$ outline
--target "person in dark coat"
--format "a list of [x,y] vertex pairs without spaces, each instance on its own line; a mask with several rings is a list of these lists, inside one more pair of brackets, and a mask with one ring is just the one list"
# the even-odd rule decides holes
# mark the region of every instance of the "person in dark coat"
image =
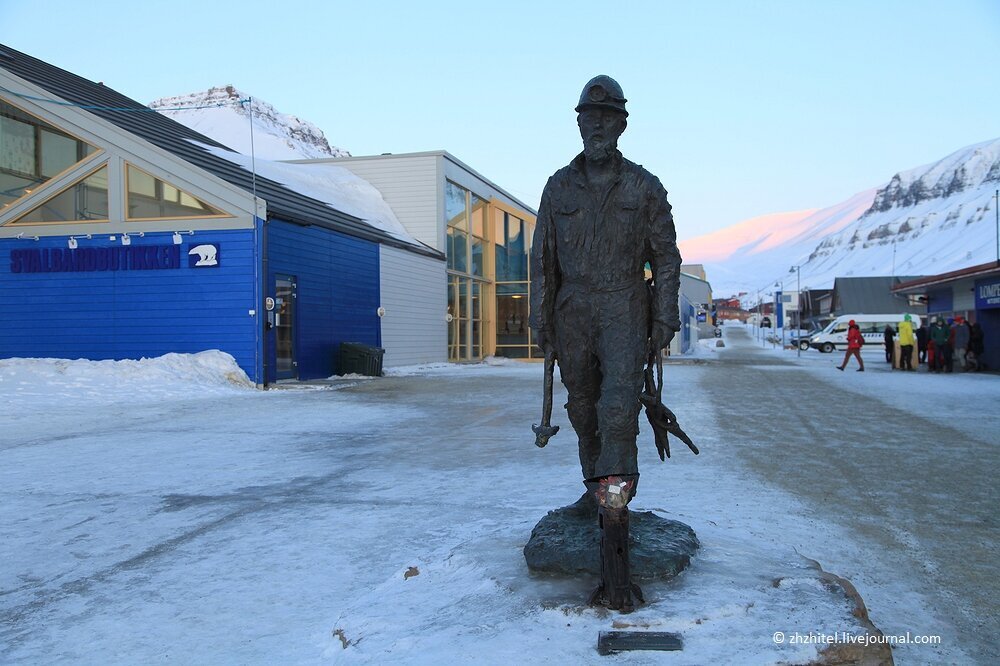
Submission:
[[956,318],[952,334],[952,340],[955,358],[958,362],[959,366],[962,371],[966,371],[967,361],[967,355],[969,347],[971,329],[964,317],[960,316]]
[[981,326],[978,321],[971,325],[969,341],[969,355],[971,362],[970,370],[978,371],[982,369],[982,364],[981,357],[984,352],[984,334]]
[[856,357],[860,366],[858,372],[864,371],[864,364],[860,354],[861,347],[864,343],[860,330],[854,319],[849,321],[848,336],[848,345],[843,362],[837,369],[843,371],[848,363],[851,356]]
[[893,363],[894,351],[894,337],[895,333],[891,325],[887,324],[883,334],[885,349],[886,362],[891,365]]
[[947,344],[943,347],[944,356],[945,372],[950,373],[953,371],[955,344],[955,334],[956,326],[954,318],[948,318],[946,323],[947,335]]
[[950,330],[944,320],[938,317],[935,321],[930,330],[930,337],[934,347],[934,360],[932,366],[932,371],[939,373],[945,370],[948,364],[947,360],[950,356],[949,338]]
[[929,334],[926,323],[921,323],[921,326],[916,330],[916,334],[918,350],[918,364],[923,363],[927,363]]

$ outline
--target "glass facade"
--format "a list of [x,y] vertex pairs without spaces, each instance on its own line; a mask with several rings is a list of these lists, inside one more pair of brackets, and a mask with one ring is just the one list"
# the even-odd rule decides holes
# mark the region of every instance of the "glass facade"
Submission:
[[494,213],[495,264],[497,316],[496,321],[496,355],[514,358],[534,358],[540,355],[537,349],[532,348],[531,332],[527,324],[529,312],[529,261],[531,237],[531,225],[526,221],[506,211],[496,209]]
[[0,211],[97,151],[95,147],[78,139],[0,99]]
[[485,263],[488,242],[486,221],[489,207],[488,202],[455,183],[447,181],[445,196],[445,207],[447,235],[448,295],[449,328],[448,333],[449,359],[453,361],[475,360],[483,358],[484,335],[483,330],[485,315],[483,301],[490,288],[487,279],[488,271]]
[[532,348],[531,334],[528,328],[529,292],[528,261],[532,223],[521,217],[455,183],[447,181],[445,197],[448,271],[449,359],[453,361],[477,360],[488,354],[513,358],[536,358],[541,354]]

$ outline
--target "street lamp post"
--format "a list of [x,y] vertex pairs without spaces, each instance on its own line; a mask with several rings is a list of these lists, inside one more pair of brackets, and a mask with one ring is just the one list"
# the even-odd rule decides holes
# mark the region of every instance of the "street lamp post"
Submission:
[[[780,280],[775,283],[775,287],[778,287],[780,296],[775,301],[775,322],[781,326],[782,338],[782,349],[784,349],[785,336],[784,317],[785,313],[784,308],[784,297],[783,280]],[[778,313],[779,307],[781,311],[781,315],[779,317]],[[776,344],[776,335],[774,338]]]
[[795,265],[790,268],[789,272],[795,271],[797,277],[796,286],[797,284],[796,296],[797,300],[796,309],[796,328],[797,334],[796,339],[797,357],[801,358],[801,306],[802,304],[800,282],[800,265]]
[[758,316],[756,322],[756,336],[760,340],[761,322],[762,317],[761,300],[760,291],[758,288],[757,293],[757,302]]

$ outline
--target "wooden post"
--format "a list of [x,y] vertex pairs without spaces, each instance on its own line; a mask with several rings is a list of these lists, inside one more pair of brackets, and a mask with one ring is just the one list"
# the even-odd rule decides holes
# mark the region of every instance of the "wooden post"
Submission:
[[603,601],[609,608],[628,613],[634,609],[629,555],[629,511],[627,507],[617,509],[600,506],[599,515],[601,534],[601,581],[600,586],[603,590]]
[[640,602],[644,601],[640,588],[632,583],[629,553],[629,512],[627,504],[634,494],[638,480],[638,474],[605,477],[585,482],[597,501],[598,507],[598,524],[600,531],[601,580],[599,585],[590,598],[590,605],[601,605],[627,613],[634,609],[633,593]]

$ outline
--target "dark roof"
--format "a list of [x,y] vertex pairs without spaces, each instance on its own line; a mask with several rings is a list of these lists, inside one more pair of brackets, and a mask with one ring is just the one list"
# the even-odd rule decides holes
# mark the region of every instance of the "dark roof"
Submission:
[[[212,154],[192,141],[220,148],[231,149],[123,95],[100,83],[96,83],[0,44],[0,67],[42,88],[64,101],[84,107],[108,107],[83,109],[121,128],[248,192],[254,192],[253,175],[235,163]],[[334,209],[322,202],[294,191],[286,186],[258,175],[256,179],[256,194],[267,202],[268,215],[298,224],[322,226],[356,237],[443,259],[443,254],[427,246],[414,246],[367,224],[360,219]]]
[[835,314],[861,314],[906,313],[922,314],[924,310],[923,306],[909,305],[907,297],[891,293],[893,288],[899,283],[917,279],[918,276],[879,276],[875,277],[839,277],[835,279],[833,291],[833,309]]
[[946,283],[961,279],[985,276],[1000,272],[1000,260],[986,263],[932,276],[927,276],[906,281],[893,287],[893,291],[902,293],[907,292],[919,292],[924,290],[928,287]]

